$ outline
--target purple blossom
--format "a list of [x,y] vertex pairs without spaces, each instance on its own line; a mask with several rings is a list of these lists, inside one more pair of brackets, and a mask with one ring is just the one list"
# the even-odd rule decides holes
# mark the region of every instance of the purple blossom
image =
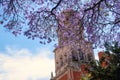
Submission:
[[[81,33],[82,35],[81,27],[83,27],[84,31],[84,35],[86,35],[87,40],[89,40],[93,42],[93,44],[101,45],[103,43],[99,43],[102,42],[110,40],[112,41],[115,40],[120,41],[119,35],[120,17],[120,1],[118,0],[92,0],[81,2],[84,0],[55,0],[57,1],[49,0],[11,0],[10,4],[9,5],[9,1],[4,1],[2,0],[1,3],[2,4],[0,10],[1,11],[0,18],[0,24],[11,31],[14,34],[24,33],[26,37],[31,38],[39,38],[42,44],[51,42],[57,37],[53,35],[58,35],[58,37],[60,36],[66,39],[66,42],[67,43],[71,43],[75,41],[79,40]],[[107,17],[103,14],[108,13]],[[76,25],[81,25],[80,27],[76,27]],[[64,44],[65,42],[65,41],[60,41]],[[56,29],[59,29],[57,34]],[[33,3],[30,2],[32,1]],[[108,28],[109,25],[109,30]],[[79,34],[79,38],[78,36]]]

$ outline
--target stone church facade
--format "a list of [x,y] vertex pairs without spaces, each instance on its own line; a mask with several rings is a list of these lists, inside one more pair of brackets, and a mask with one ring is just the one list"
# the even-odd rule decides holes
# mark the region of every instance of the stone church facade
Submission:
[[[82,25],[81,24],[80,20],[76,19],[72,21],[77,21],[76,22],[80,24],[73,26],[70,25],[74,24],[74,22],[73,23],[69,21],[70,18],[76,14],[77,16],[77,12],[76,12],[72,10],[68,10],[61,13],[62,14],[63,14],[65,19],[61,21],[65,26],[64,30],[61,32],[62,31],[58,29],[57,31],[58,35],[58,46],[60,47],[55,48],[54,52],[55,58],[55,76],[52,75],[50,80],[81,80],[83,76],[85,76],[88,72],[89,64],[91,60],[94,60],[94,56],[91,42],[86,41],[84,37],[84,29]],[[74,40],[73,36],[69,36],[69,37],[64,36],[64,34],[68,29],[69,31],[69,26],[70,28],[72,27],[71,32],[73,32],[76,37],[78,37],[78,40]],[[69,43],[69,41],[74,41],[71,43]],[[78,28],[79,28],[79,30],[75,29]],[[79,32],[79,36],[78,34]]]

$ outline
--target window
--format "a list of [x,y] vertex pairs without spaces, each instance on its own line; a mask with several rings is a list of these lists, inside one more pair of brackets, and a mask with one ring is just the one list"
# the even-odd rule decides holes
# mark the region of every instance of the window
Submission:
[[88,57],[88,61],[91,61],[92,60],[92,56],[89,52]]
[[65,58],[65,62],[67,62],[67,57],[66,52],[64,56]]
[[78,58],[77,53],[74,52],[76,51],[72,51],[72,60],[74,61],[78,61]]
[[84,60],[84,54],[81,50],[79,53],[79,58],[80,60]]
[[60,67],[63,66],[63,59],[61,55],[60,60]]

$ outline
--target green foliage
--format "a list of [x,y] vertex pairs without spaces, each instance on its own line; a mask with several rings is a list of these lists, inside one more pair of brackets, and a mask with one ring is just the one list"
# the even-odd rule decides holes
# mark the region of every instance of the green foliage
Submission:
[[[105,53],[102,58],[98,61],[94,61],[94,63],[93,61],[94,65],[92,63],[91,65],[93,69],[91,70],[92,78],[89,80],[120,80],[120,47],[118,43],[119,42],[108,43],[107,41],[105,44],[106,51],[103,53]],[[101,64],[103,61],[107,61],[108,64],[104,69],[101,65]],[[106,56],[110,56],[110,59],[108,61],[106,60]]]

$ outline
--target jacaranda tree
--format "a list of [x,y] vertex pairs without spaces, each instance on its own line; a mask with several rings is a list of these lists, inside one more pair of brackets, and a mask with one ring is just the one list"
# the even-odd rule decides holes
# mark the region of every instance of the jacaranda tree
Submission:
[[[48,43],[52,41],[57,37],[56,30],[60,27],[62,27],[63,29],[60,30],[64,30],[64,28],[59,22],[65,17],[63,16],[58,16],[65,10],[70,9],[75,11],[79,13],[77,16],[77,17],[80,21],[82,26],[84,27],[85,39],[92,42],[94,45],[94,46],[98,45],[102,45],[102,43],[109,40],[110,41],[115,41],[113,40],[119,41],[120,39],[120,0],[0,0],[0,25],[8,29],[15,35],[17,35],[23,33],[26,37],[34,39],[35,38],[39,38],[41,43],[43,44]],[[72,23],[74,19],[70,19],[70,20]],[[66,34],[66,36],[69,36],[69,34]]]

